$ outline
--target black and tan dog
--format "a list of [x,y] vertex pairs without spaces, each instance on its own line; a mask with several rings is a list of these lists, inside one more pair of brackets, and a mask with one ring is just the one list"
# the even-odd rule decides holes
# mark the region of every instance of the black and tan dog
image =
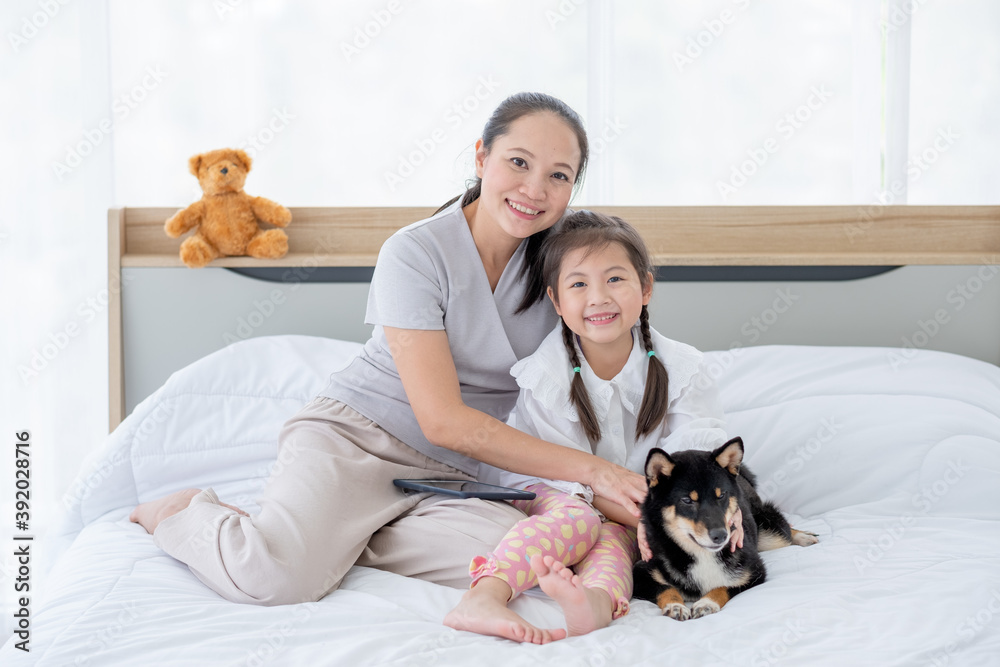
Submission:
[[[792,529],[776,506],[761,499],[755,489],[755,478],[746,467],[741,467],[744,451],[742,439],[736,437],[712,452],[686,450],[670,455],[658,448],[648,454],[645,469],[649,492],[642,506],[642,520],[653,557],[634,566],[634,597],[655,602],[666,615],[677,620],[686,620],[717,612],[735,595],[763,582],[766,576],[765,565],[757,552],[796,544],[802,546],[817,543],[814,535]],[[742,510],[744,537],[743,547],[733,552],[729,547],[732,519],[738,508]]]

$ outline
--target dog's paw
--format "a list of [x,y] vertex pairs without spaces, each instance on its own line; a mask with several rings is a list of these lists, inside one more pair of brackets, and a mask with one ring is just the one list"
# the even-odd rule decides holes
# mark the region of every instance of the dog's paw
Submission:
[[684,621],[691,618],[691,610],[685,605],[681,603],[672,603],[662,608],[663,615],[679,621]]
[[691,610],[691,618],[698,618],[719,612],[721,608],[716,602],[705,596],[693,604]]
[[791,533],[792,537],[792,544],[800,546],[810,546],[818,543],[818,535],[811,532],[792,529]]

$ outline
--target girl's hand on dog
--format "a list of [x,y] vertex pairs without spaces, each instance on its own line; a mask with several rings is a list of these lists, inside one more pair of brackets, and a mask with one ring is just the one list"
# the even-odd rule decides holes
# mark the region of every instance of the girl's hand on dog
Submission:
[[738,508],[736,513],[734,514],[732,523],[733,529],[731,534],[730,547],[731,552],[735,552],[739,548],[743,548],[744,532],[742,518],[742,511]]
[[640,521],[637,527],[637,540],[640,553],[640,557],[642,561],[648,561],[652,559],[653,555],[650,547],[646,538],[644,524]]

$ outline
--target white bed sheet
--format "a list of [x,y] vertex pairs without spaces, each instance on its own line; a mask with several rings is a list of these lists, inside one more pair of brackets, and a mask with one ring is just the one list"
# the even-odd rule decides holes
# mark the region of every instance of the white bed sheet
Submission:
[[[277,432],[284,421],[323,387],[329,371],[347,363],[359,345],[305,336],[280,336],[236,343],[174,374],[164,386],[140,405],[90,458],[69,493],[70,504],[49,547],[63,552],[48,578],[49,599],[33,607],[30,654],[15,649],[13,637],[0,650],[2,665],[646,665],[1000,665],[1000,368],[946,353],[865,348],[773,346],[707,354],[719,380],[731,434],[743,436],[763,493],[781,504],[797,527],[819,533],[819,545],[765,552],[769,581],[735,598],[719,614],[682,623],[660,616],[654,605],[637,600],[628,616],[591,635],[534,647],[447,629],[440,622],[462,591],[366,568],[354,567],[341,589],[316,603],[270,608],[229,603],[204,586],[184,566],[155,547],[150,536],[126,518],[135,504],[189,486],[213,486],[224,500],[256,512],[254,500],[275,461]],[[513,607],[530,621],[551,627],[563,624],[558,606],[540,594],[518,598]]]

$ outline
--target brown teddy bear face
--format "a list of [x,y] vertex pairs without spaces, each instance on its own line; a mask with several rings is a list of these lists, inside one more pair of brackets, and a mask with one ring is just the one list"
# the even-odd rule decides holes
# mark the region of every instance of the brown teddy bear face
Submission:
[[204,195],[215,195],[231,192],[239,192],[243,188],[247,173],[250,169],[252,161],[244,151],[231,149],[221,149],[191,157],[189,164],[190,170],[198,179]]

